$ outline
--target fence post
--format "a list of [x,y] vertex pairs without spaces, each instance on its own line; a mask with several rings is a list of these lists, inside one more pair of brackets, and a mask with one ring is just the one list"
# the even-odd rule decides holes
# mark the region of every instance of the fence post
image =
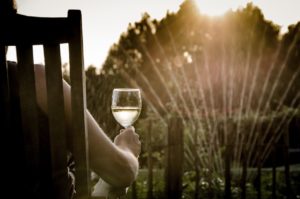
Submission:
[[231,167],[230,169],[231,165],[231,146],[227,144],[225,150],[225,199],[231,199]]
[[284,156],[284,170],[285,174],[286,188],[286,198],[289,199],[290,199],[292,195],[291,191],[290,175],[289,158],[289,125],[285,125],[283,130],[284,144],[283,148]]
[[194,136],[194,142],[195,140],[194,147],[194,152],[195,160],[194,158],[195,170],[195,193],[194,198],[197,199],[199,198],[199,187],[200,175],[200,171],[199,166],[200,162],[199,158],[198,153],[197,154],[199,144],[197,132],[198,128],[198,123],[196,123],[193,130]]
[[[241,187],[241,199],[246,199],[246,190],[247,192],[246,188],[247,172],[247,154],[248,152],[244,145],[244,147],[242,149],[242,170]],[[241,144],[243,144],[242,142]]]
[[256,179],[257,183],[257,199],[261,199],[261,174],[262,160],[260,155],[262,151],[262,147],[263,147],[261,142],[259,142],[258,147],[257,154],[258,152],[258,158],[257,173]]
[[224,156],[225,166],[225,189],[224,191],[225,199],[231,199],[231,162],[233,143],[234,138],[230,138],[230,134],[227,132],[233,132],[233,122],[229,120],[229,121],[226,122],[228,123],[226,127],[225,126],[223,127],[228,129],[227,130],[223,129],[223,131],[227,133],[227,135],[225,135],[226,139],[225,144],[225,152]]
[[276,199],[276,173],[277,173],[276,166],[277,166],[276,153],[277,149],[276,151],[276,144],[274,140],[272,143],[272,199]]
[[137,194],[136,181],[134,181],[131,186],[131,198],[133,199],[137,199]]
[[147,144],[147,148],[148,158],[147,157],[148,165],[148,176],[147,183],[148,187],[147,194],[147,199],[152,199],[153,197],[153,170],[152,153],[152,145],[151,147],[152,141],[152,123],[150,120],[147,134],[147,138],[146,140]]
[[180,118],[171,118],[168,125],[168,140],[167,157],[166,180],[166,192],[167,198],[178,199],[180,199],[182,194],[182,185],[183,163],[183,133],[184,127],[183,129],[183,124]]

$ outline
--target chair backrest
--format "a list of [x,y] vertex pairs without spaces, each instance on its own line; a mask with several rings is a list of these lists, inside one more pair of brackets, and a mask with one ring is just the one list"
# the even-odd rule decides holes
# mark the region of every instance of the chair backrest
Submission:
[[[55,198],[68,198],[67,177],[68,179],[67,162],[67,154],[64,106],[63,97],[60,49],[60,44],[67,43],[69,47],[69,55],[72,111],[72,130],[73,138],[71,151],[74,157],[75,163],[76,195],[80,198],[86,198],[90,195],[89,176],[88,153],[87,135],[85,113],[86,106],[83,55],[81,11],[77,10],[69,10],[67,18],[46,18],[25,16],[18,14],[0,17],[0,81],[1,86],[0,95],[1,132],[4,155],[5,172],[13,179],[5,179],[9,190],[17,190],[9,195],[15,195],[20,190],[25,191],[18,194],[28,198],[44,198],[39,188],[41,177],[44,174],[40,165],[43,154],[41,150],[45,147],[40,138],[41,134],[39,124],[39,114],[36,96],[34,73],[33,52],[33,45],[43,45],[44,50],[47,90],[50,155],[51,162],[49,167],[50,169],[49,179]],[[6,57],[6,46],[16,46],[17,58],[17,69],[19,93],[19,105],[21,122],[20,127],[21,135],[16,135],[15,117],[11,114],[14,102],[14,95],[10,88],[11,88]]]

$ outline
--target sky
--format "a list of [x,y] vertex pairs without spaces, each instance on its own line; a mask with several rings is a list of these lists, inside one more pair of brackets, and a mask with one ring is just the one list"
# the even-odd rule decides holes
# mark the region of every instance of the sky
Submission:
[[[26,15],[45,17],[67,17],[67,9],[80,9],[82,13],[83,27],[84,58],[85,66],[93,65],[100,68],[103,63],[112,44],[117,42],[121,33],[126,31],[129,23],[133,23],[140,20],[143,13],[148,12],[152,18],[160,19],[164,17],[167,11],[174,12],[178,11],[180,4],[185,0],[17,0],[18,13]],[[262,10],[266,19],[271,20],[282,27],[282,32],[286,31],[288,25],[293,24],[300,21],[300,0],[211,0],[194,0],[197,2],[200,12],[210,15],[221,15],[230,9],[234,10],[247,4],[247,2],[252,2]],[[39,46],[34,48],[35,55],[34,57],[35,63],[43,63],[42,52],[42,47]],[[67,49],[67,45],[62,45],[62,62],[66,62],[68,56]],[[13,47],[8,50],[8,59],[16,60]]]

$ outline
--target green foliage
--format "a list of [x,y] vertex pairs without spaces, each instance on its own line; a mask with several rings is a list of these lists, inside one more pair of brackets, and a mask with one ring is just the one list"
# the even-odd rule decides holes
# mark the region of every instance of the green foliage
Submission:
[[[203,170],[200,175],[198,191],[198,198],[224,198],[224,192],[225,184],[224,180],[222,176],[216,174],[212,176],[210,181],[208,177],[205,170]],[[189,171],[184,173],[183,178],[183,194],[182,198],[195,198],[195,180],[196,180],[194,171]],[[261,182],[261,198],[271,198],[272,194],[272,172],[269,168],[262,171]],[[153,195],[155,199],[160,199],[165,198],[164,193],[164,175],[163,170],[154,170],[154,177],[153,184],[154,186]],[[136,184],[138,192],[137,194],[137,198],[146,198],[147,194],[147,180],[148,170],[142,169],[137,180]],[[276,194],[277,198],[285,198],[286,193],[286,189],[285,178],[282,168],[278,168],[279,170],[276,174],[277,183],[276,184]],[[249,172],[252,176],[246,183],[246,190],[247,198],[253,199],[257,198],[257,187],[256,182],[254,177],[256,172],[253,168]],[[295,168],[291,173],[292,191],[293,197],[300,197],[300,185],[299,180],[300,178],[299,169]],[[233,180],[231,190],[233,199],[237,199],[241,198],[241,190],[239,182],[240,177],[236,173],[234,177],[233,175]],[[131,198],[131,189],[129,189],[128,198]]]

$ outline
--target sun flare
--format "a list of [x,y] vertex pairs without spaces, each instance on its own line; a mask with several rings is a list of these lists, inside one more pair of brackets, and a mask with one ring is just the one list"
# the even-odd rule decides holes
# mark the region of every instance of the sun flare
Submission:
[[228,10],[235,9],[242,5],[242,3],[245,3],[245,1],[237,0],[227,1],[229,0],[194,0],[200,12],[207,15],[212,16],[220,16],[226,13]]

